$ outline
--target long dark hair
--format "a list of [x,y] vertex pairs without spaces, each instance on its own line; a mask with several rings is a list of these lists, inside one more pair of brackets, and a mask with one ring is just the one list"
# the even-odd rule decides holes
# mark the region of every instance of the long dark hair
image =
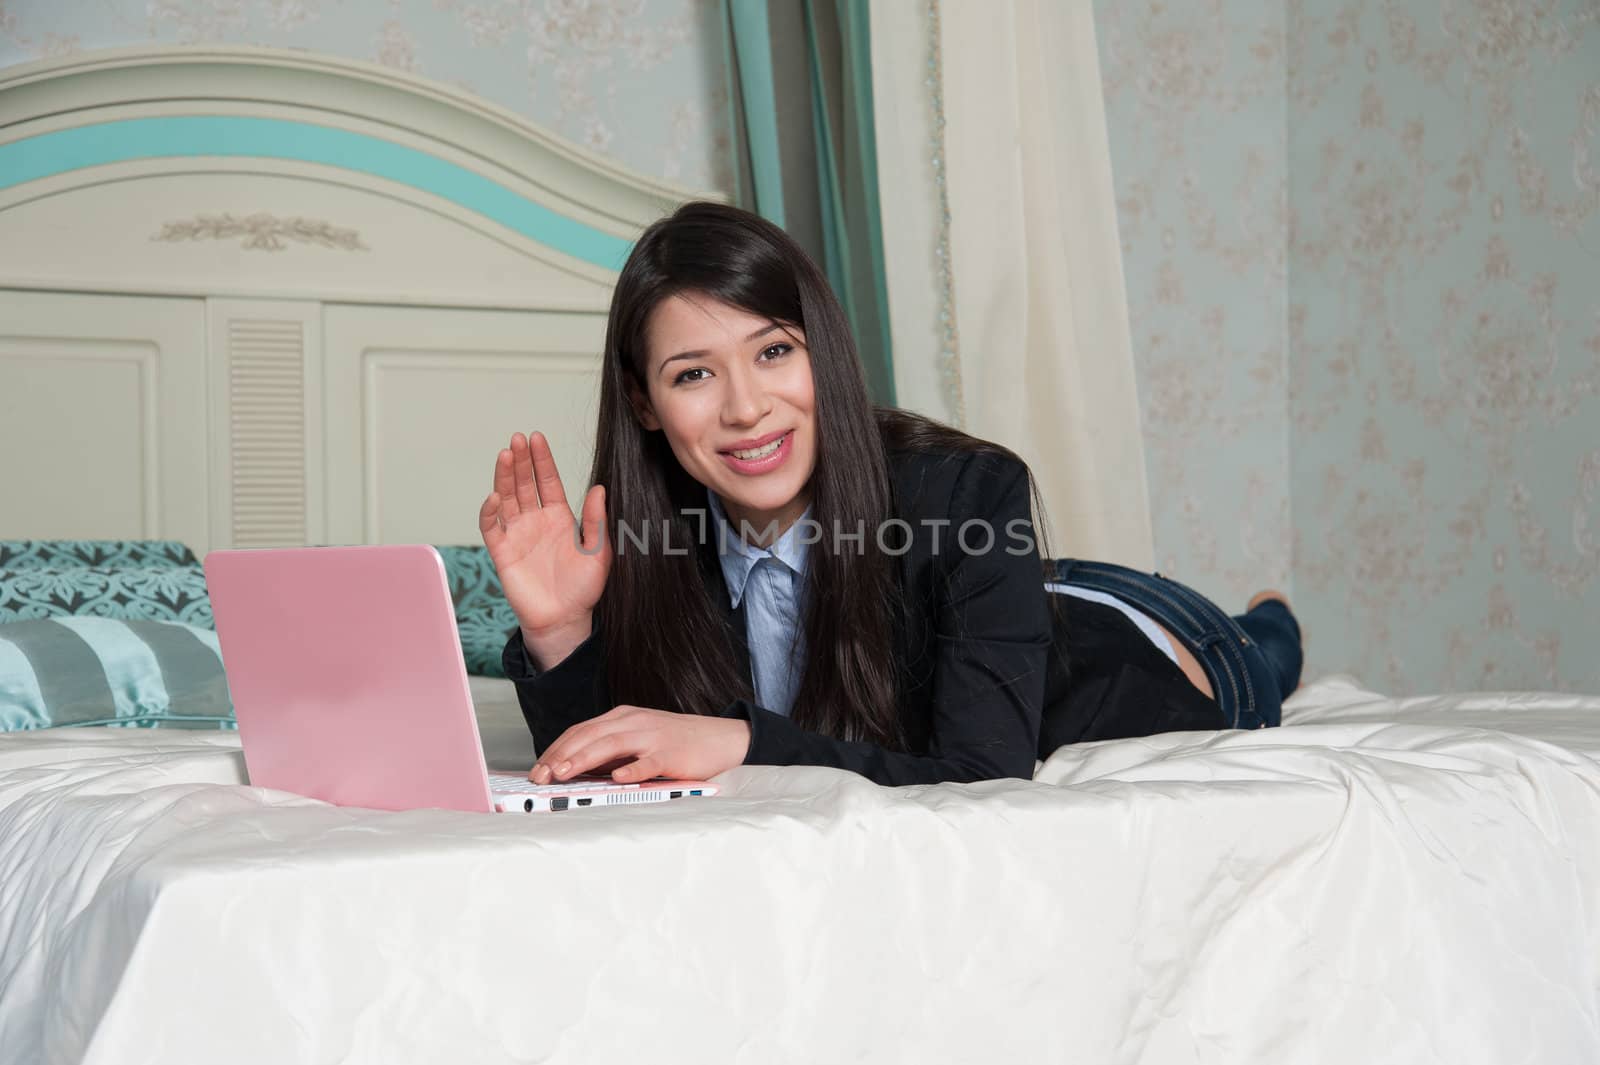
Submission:
[[[786,233],[761,217],[729,206],[697,202],[650,226],[635,244],[616,284],[608,320],[592,482],[606,485],[612,544],[620,547],[620,530],[664,531],[676,550],[617,550],[595,620],[607,654],[610,689],[617,702],[698,713],[713,712],[735,697],[752,698],[751,678],[740,669],[699,550],[706,491],[681,468],[662,432],[644,430],[629,404],[629,388],[645,391],[647,320],[661,301],[689,291],[803,331],[814,381],[817,455],[811,486],[812,518],[823,528],[874,529],[893,515],[887,450],[1008,451],[916,415],[872,405],[845,313],[818,268]],[[862,543],[837,552],[828,536],[811,545],[807,565],[804,628],[807,655],[791,713],[797,724],[825,735],[904,748],[898,723],[893,621],[901,606],[892,564],[870,531]]]

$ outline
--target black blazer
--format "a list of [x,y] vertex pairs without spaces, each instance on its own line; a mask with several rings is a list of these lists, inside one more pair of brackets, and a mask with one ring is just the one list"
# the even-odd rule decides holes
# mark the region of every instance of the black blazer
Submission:
[[[895,629],[900,672],[899,718],[909,750],[891,751],[866,742],[833,739],[803,729],[787,717],[737,699],[719,713],[749,721],[752,738],[744,764],[833,766],[858,772],[879,783],[892,785],[1032,776],[1039,740],[1048,666],[1056,675],[1053,688],[1065,688],[1059,657],[1051,654],[1053,631],[1030,514],[1030,492],[1025,468],[1016,460],[993,454],[892,452],[888,455],[895,515],[910,525],[910,548],[895,561],[904,607]],[[528,658],[519,631],[513,634],[502,657],[538,749],[543,750],[567,728],[611,709],[601,641],[593,635],[553,668],[540,672]],[[732,610],[712,547],[704,547],[713,599],[727,610],[730,637],[746,673],[750,667],[743,610]],[[895,551],[906,541],[905,528],[886,531],[883,542]]]

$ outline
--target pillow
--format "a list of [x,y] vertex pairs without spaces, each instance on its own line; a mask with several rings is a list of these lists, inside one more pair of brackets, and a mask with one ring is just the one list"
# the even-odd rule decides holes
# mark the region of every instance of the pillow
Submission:
[[469,674],[496,677],[506,676],[500,661],[507,639],[519,624],[506,599],[486,547],[479,546],[441,546],[437,548],[445,564],[466,666]]
[[176,541],[148,541],[0,540],[0,571],[30,568],[58,568],[78,566],[127,567],[180,566],[198,566],[198,561],[188,546]]
[[0,624],[0,731],[94,725],[219,729],[236,728],[215,632],[175,622],[84,617],[61,617]]
[[128,619],[172,621],[209,628],[215,628],[202,570],[199,565],[164,564],[107,568],[73,565],[0,569],[0,623],[68,616],[87,616]]

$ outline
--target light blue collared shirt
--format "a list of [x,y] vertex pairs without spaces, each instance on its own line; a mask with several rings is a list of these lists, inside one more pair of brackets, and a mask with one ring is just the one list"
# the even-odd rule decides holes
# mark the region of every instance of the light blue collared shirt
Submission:
[[810,545],[797,536],[801,521],[810,517],[811,507],[767,549],[747,544],[732,526],[716,493],[706,490],[714,520],[714,544],[719,545],[719,560],[734,610],[744,602],[754,688],[759,705],[774,712],[788,716],[803,670],[805,643],[802,629],[804,577]]

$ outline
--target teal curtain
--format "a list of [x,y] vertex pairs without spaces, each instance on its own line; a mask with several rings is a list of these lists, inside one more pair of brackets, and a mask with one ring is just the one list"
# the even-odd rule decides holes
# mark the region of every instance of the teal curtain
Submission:
[[870,60],[869,12],[866,0],[723,0],[734,145],[737,202],[787,229],[822,266],[849,319],[856,339],[874,401],[892,405],[895,399],[876,155]]
[[771,35],[767,0],[722,0],[727,10],[725,20],[729,78],[730,116],[734,124],[731,142],[735,147],[735,197],[738,203],[782,227],[786,225],[783,205],[782,160],[777,119],[775,69],[769,45]]

